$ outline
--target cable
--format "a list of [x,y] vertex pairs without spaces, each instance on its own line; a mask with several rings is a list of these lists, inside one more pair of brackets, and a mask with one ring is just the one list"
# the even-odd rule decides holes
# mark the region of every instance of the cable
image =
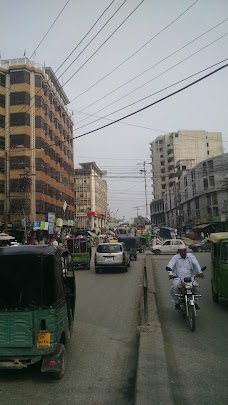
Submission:
[[[227,60],[228,58],[225,59],[199,71],[191,75],[172,84],[151,94],[140,99],[117,110],[106,115],[105,116],[98,119],[92,121],[79,127],[77,127],[73,130],[75,131],[80,129],[95,122],[99,121],[103,118],[105,118],[116,113],[125,109],[142,101],[159,93],[170,88],[199,74]],[[192,54],[183,60],[174,65],[154,78],[150,80],[150,81],[154,80],[162,75],[172,69],[176,66],[183,62],[202,50],[210,45],[211,45],[211,43],[197,51],[193,54]],[[107,106],[98,111],[100,111],[104,109],[130,94],[129,92],[128,94],[124,96]],[[131,92],[131,93],[135,91],[136,89]],[[228,34],[227,32],[224,36]],[[141,86],[139,87],[141,87],[145,85],[145,84]],[[214,43],[216,40],[212,42]]]
[[112,0],[110,4],[107,7],[101,14],[95,22],[87,32],[84,36],[66,58],[55,72],[55,75],[59,70],[62,66],[63,66],[66,61],[75,51],[79,46],[92,30],[105,13],[116,0]]
[[96,51],[92,53],[92,54],[74,73],[64,84],[64,86],[79,72],[92,57],[102,48],[105,44],[121,27],[134,13],[140,6],[144,1],[145,0],[141,0],[141,1],[133,10],[122,22],[108,37],[96,50]]
[[107,74],[100,79],[95,83],[77,96],[69,103],[71,103],[82,95],[86,93],[100,82],[117,70],[117,69],[134,56],[140,51],[154,39],[158,36],[168,28],[172,25],[192,7],[198,2],[198,0],[196,1],[186,9],[177,17],[170,23],[162,29],[151,38],[147,42],[131,55],[123,61],[115,68]]
[[221,67],[196,80],[172,93],[171,93],[164,97],[137,110],[118,119],[112,122],[97,128],[93,130],[91,130],[85,133],[78,136],[73,137],[72,139],[77,139],[98,131],[114,124],[124,119],[134,115],[151,107],[152,106],[157,104],[175,95],[198,83],[203,80],[227,67],[228,67],[228,64],[226,64]]
[[[123,6],[126,2],[128,0],[124,0],[123,2],[111,16],[101,28],[95,35],[82,50],[77,56],[70,64],[62,73],[58,78],[58,81],[63,75],[74,63],[85,50],[99,34],[105,27],[115,15]],[[72,50],[71,55],[73,52]],[[66,81],[65,85],[67,83]]]
[[[200,38],[216,28],[223,23],[228,20],[228,18],[227,18],[209,30],[206,31],[200,35],[183,46],[179,48],[155,64],[145,70],[131,79],[124,83],[94,102],[85,107],[82,111],[83,111],[88,108],[97,103],[108,96],[112,94],[118,90],[136,79],[142,75],[160,64],[185,48]],[[120,98],[103,108],[96,111],[95,114],[99,112],[125,97],[144,86],[154,79],[148,81],[142,85],[138,87],[129,93]],[[221,36],[204,47],[200,48],[197,52],[192,54],[187,58],[184,59],[178,63],[174,65],[173,64],[173,68],[184,61],[193,56],[197,53],[211,45],[215,42],[223,38],[223,36]],[[83,119],[78,122],[79,123],[87,119],[87,118]],[[170,70],[171,70],[171,68],[167,70],[164,73]],[[159,75],[155,77],[155,78],[159,77]],[[226,36],[227,34],[223,35]]]
[[[82,39],[73,50],[64,60],[60,66],[54,73],[55,74],[63,65],[69,58],[77,47],[78,47],[91,31],[93,28],[104,14],[115,0],[113,0],[110,4],[102,13],[90,29],[85,35]],[[30,101],[31,101],[36,98],[34,97],[40,92],[40,88],[31,99],[30,97]],[[25,112],[27,113],[34,105],[34,102]],[[22,108],[16,113],[18,113],[22,111],[26,105],[24,104]],[[55,85],[59,79],[59,78],[63,75],[59,76],[53,84]],[[11,123],[9,121],[5,124],[6,126]],[[47,82],[47,84],[51,81],[50,77]],[[66,83],[64,85],[60,86],[60,89],[62,89]],[[10,91],[11,85],[10,87],[6,94]],[[0,133],[0,134],[5,131],[3,129]],[[56,91],[54,95],[58,94],[57,93],[57,91]],[[36,113],[37,109],[36,109],[34,114]],[[10,134],[12,131],[9,132],[9,133]],[[18,127],[18,126],[16,127],[17,129]],[[15,129],[15,127],[13,128]]]
[[59,13],[53,22],[50,27],[41,40],[30,57],[29,60],[31,59],[34,54],[36,54],[36,52],[40,46],[51,30],[52,28],[53,27],[60,16],[70,1],[71,0],[68,0],[60,11]]

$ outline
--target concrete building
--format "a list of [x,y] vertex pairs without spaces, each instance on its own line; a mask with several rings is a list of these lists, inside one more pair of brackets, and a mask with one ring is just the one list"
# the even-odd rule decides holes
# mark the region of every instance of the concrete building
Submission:
[[180,232],[184,229],[204,230],[210,231],[223,231],[228,230],[228,152],[203,161],[198,164],[179,178],[176,184],[167,191],[164,196],[164,201],[165,219],[167,226],[176,227]]
[[47,221],[48,213],[53,213],[52,218],[58,218],[73,224],[74,216],[74,190],[73,186],[74,176],[73,153],[73,122],[66,106],[69,102],[67,97],[51,68],[45,68],[25,58],[0,61],[0,221],[8,226],[21,226],[21,219],[26,220],[27,227],[31,228],[33,223],[40,221]]
[[150,144],[152,172],[152,189],[153,199],[151,204],[151,208],[154,218],[158,224],[160,213],[156,211],[156,200],[160,200],[169,189],[174,186],[177,180],[177,171],[189,170],[190,169],[203,160],[223,153],[222,134],[221,132],[216,132],[179,130],[178,132],[171,133],[159,136]]
[[81,168],[75,169],[75,198],[76,220],[76,224],[77,228],[94,230],[97,232],[102,232],[106,226],[107,214],[107,184],[103,177],[106,173],[100,170],[97,166],[95,162],[89,162],[87,163],[80,163]]

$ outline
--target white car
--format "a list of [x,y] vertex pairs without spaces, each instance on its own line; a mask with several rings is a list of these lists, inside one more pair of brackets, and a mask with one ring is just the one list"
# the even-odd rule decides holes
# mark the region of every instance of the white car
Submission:
[[130,265],[130,260],[129,253],[127,252],[125,244],[117,242],[115,243],[101,243],[97,246],[94,259],[95,263],[95,272],[98,273],[104,269],[107,268],[111,269],[118,268],[122,269],[125,272],[127,272]]
[[163,243],[153,246],[151,250],[152,250],[153,253],[157,255],[160,254],[176,254],[180,245],[185,245],[183,241],[180,239],[168,239],[163,242]]

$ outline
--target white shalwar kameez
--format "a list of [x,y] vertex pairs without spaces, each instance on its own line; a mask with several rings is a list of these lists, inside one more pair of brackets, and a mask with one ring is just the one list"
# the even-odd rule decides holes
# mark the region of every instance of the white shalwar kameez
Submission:
[[[180,285],[181,281],[185,277],[195,277],[193,276],[199,273],[202,273],[199,263],[194,255],[190,253],[187,253],[185,258],[182,258],[180,254],[176,254],[170,261],[167,266],[168,267],[172,269],[172,273],[170,270],[169,274],[178,277],[178,278],[173,279],[173,285],[171,288],[170,292],[172,299],[173,302],[178,304],[179,302],[179,298],[174,294],[179,294],[179,290],[178,286]],[[194,281],[194,283],[196,294],[199,294],[199,289],[197,288],[198,284]]]

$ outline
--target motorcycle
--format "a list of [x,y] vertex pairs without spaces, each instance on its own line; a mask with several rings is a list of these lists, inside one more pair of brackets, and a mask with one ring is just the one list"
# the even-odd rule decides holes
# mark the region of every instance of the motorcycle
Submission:
[[[169,278],[171,279],[180,278],[179,293],[180,294],[174,294],[179,297],[180,310],[179,310],[183,315],[184,316],[188,318],[191,331],[195,331],[196,315],[196,309],[197,305],[196,301],[200,296],[201,298],[201,294],[195,294],[195,287],[193,283],[194,283],[195,278],[200,276],[197,275],[193,277],[187,277],[181,278],[170,274]],[[166,267],[167,272],[168,271],[172,271],[172,269],[168,267]],[[207,267],[203,267],[200,271],[205,271]]]

